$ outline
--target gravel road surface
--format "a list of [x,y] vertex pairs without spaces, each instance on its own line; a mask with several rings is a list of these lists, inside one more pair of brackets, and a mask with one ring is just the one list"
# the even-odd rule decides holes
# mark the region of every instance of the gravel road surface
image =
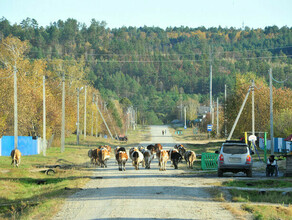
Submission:
[[[93,175],[103,179],[94,179],[88,182],[86,186],[81,190],[67,199],[61,210],[53,219],[154,219],[235,219],[230,212],[222,208],[219,202],[213,202],[207,190],[210,186],[208,183],[216,182],[216,178],[200,177],[191,177],[184,171],[179,169],[177,170],[170,166],[170,162],[168,162],[166,171],[159,171],[157,158],[152,162],[150,171],[141,167],[140,170],[136,170],[132,167],[130,159],[127,164],[125,172],[120,171],[113,157],[108,162],[108,169],[97,168]],[[150,142],[144,142],[140,144],[146,147],[149,143],[161,143],[164,148],[169,148],[174,146],[175,142],[170,133],[167,126],[151,126],[151,133],[152,138]],[[162,135],[162,130],[166,130],[166,135]]]

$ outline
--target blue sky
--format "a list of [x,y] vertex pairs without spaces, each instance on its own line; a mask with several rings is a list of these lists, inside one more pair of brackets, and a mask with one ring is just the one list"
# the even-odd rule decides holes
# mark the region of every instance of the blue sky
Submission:
[[131,26],[140,27],[145,25],[164,28],[169,27],[178,27],[182,26],[195,27],[203,26],[208,27],[219,27],[217,26],[241,28],[243,24],[251,28],[261,28],[268,26],[276,25],[279,27],[285,26],[292,27],[292,0],[193,0],[0,0],[0,17],[4,17],[9,20],[11,24],[19,23],[24,19],[28,17],[36,19],[39,25],[44,27],[60,19],[64,21],[68,18],[73,18],[89,26],[92,18],[94,18],[98,21],[105,21],[110,29],[125,26]]

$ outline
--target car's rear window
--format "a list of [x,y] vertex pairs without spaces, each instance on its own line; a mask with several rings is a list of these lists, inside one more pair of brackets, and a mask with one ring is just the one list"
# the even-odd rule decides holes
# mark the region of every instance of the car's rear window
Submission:
[[226,146],[227,145],[223,146],[223,153],[232,154],[243,154],[247,153],[247,148],[246,146],[234,145],[230,145]]

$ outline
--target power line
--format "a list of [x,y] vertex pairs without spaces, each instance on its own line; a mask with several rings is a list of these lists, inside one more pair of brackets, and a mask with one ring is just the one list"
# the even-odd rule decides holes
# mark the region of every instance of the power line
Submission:
[[[86,55],[91,56],[130,56],[149,57],[156,55],[165,56],[181,56],[200,55],[209,55],[209,53],[203,53],[197,52],[199,53],[185,54],[181,54],[173,53],[175,54],[165,53],[160,53],[149,55],[144,55],[142,56],[138,54],[126,54],[108,53],[89,53]],[[211,54],[220,54],[232,52],[245,52],[256,51],[275,50],[292,48],[292,45],[287,45],[287,46],[272,48],[254,49],[241,51],[227,50],[226,50],[222,52],[214,52]],[[60,54],[60,53],[50,51],[52,52],[42,52],[45,54]],[[30,51],[30,53],[37,53],[40,51]],[[85,53],[73,53],[78,55],[82,55]]]
[[272,80],[273,80],[278,83],[281,84],[287,81],[288,79],[287,77],[286,79],[282,81],[279,81],[275,79],[274,78],[272,75]]

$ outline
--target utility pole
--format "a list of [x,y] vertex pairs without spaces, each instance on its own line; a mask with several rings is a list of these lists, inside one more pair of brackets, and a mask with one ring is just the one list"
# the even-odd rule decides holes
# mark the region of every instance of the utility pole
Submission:
[[136,106],[135,118],[136,128],[138,125],[138,120],[137,122],[138,116],[138,111]]
[[217,139],[219,135],[219,101],[217,96],[217,133],[216,131],[217,135]]
[[[92,120],[91,125],[91,136],[93,136],[93,125],[94,113],[92,108],[92,112],[91,117],[92,118],[91,122]],[[95,101],[95,96],[93,93],[92,103],[96,102]]]
[[224,131],[225,135],[225,139],[227,136],[227,113],[226,115],[227,107],[227,87],[225,83],[225,95],[224,110],[224,121],[225,133]]
[[251,88],[250,86],[249,88],[243,103],[241,107],[239,112],[235,121],[228,137],[227,140],[231,140],[229,139],[231,138],[235,128],[239,119],[243,109],[248,98]]
[[274,152],[274,144],[273,139],[274,139],[273,122],[273,90],[272,85],[273,87],[272,82],[272,68],[270,68],[269,71],[270,88],[270,130],[271,146],[271,153],[273,156]]
[[44,74],[43,79],[43,156],[46,156],[46,147],[47,149],[46,142],[46,104],[45,89],[45,81],[46,77]]
[[62,120],[61,137],[61,152],[62,154],[65,150],[65,74],[63,71],[62,84]]
[[81,89],[77,88],[77,133],[76,131],[77,135],[77,145],[79,145],[79,96],[80,90]]
[[254,105],[254,90],[255,84],[253,79],[252,81],[252,135],[255,135],[255,120]]
[[186,106],[184,106],[184,128],[186,129],[187,128],[186,121]]
[[77,88],[77,145],[79,145],[79,100],[80,92],[83,88],[82,86],[81,88]]
[[101,112],[98,106],[97,101],[96,102],[96,106],[98,110],[98,112],[99,112],[104,123],[112,139],[114,139],[110,130]]
[[183,109],[182,102],[182,91],[180,91],[180,120],[182,121],[183,118],[182,113],[183,115],[182,110],[183,112],[182,107]]
[[[98,112],[96,115],[96,138],[98,135]],[[98,96],[96,96],[96,106],[98,106]],[[94,102],[94,101],[93,100],[93,102]],[[92,125],[92,127],[93,127],[93,126]]]
[[98,119],[96,114],[96,138],[98,135]]
[[212,116],[211,114],[212,118],[212,125],[214,125],[215,121],[214,123],[215,119],[214,121],[215,115],[215,110],[214,106],[215,108],[215,103],[213,99],[212,102],[213,100],[212,105]]
[[18,109],[17,100],[18,102],[17,97],[17,72],[16,63],[13,67],[14,73],[14,149],[16,150],[18,146],[18,111],[17,107]]
[[91,130],[91,136],[93,136],[93,127],[94,113],[92,109],[92,113],[91,117],[92,115],[91,119],[92,117]]
[[212,116],[211,119],[212,117],[212,126],[214,123],[213,112],[212,97],[212,55],[211,48],[209,48],[210,64],[210,112]]
[[84,141],[86,138],[86,127],[87,127],[86,122],[87,116],[86,118],[87,114],[87,110],[86,112],[87,108],[86,110],[87,105],[86,107],[87,101],[87,86],[85,86],[85,96],[84,111]]

